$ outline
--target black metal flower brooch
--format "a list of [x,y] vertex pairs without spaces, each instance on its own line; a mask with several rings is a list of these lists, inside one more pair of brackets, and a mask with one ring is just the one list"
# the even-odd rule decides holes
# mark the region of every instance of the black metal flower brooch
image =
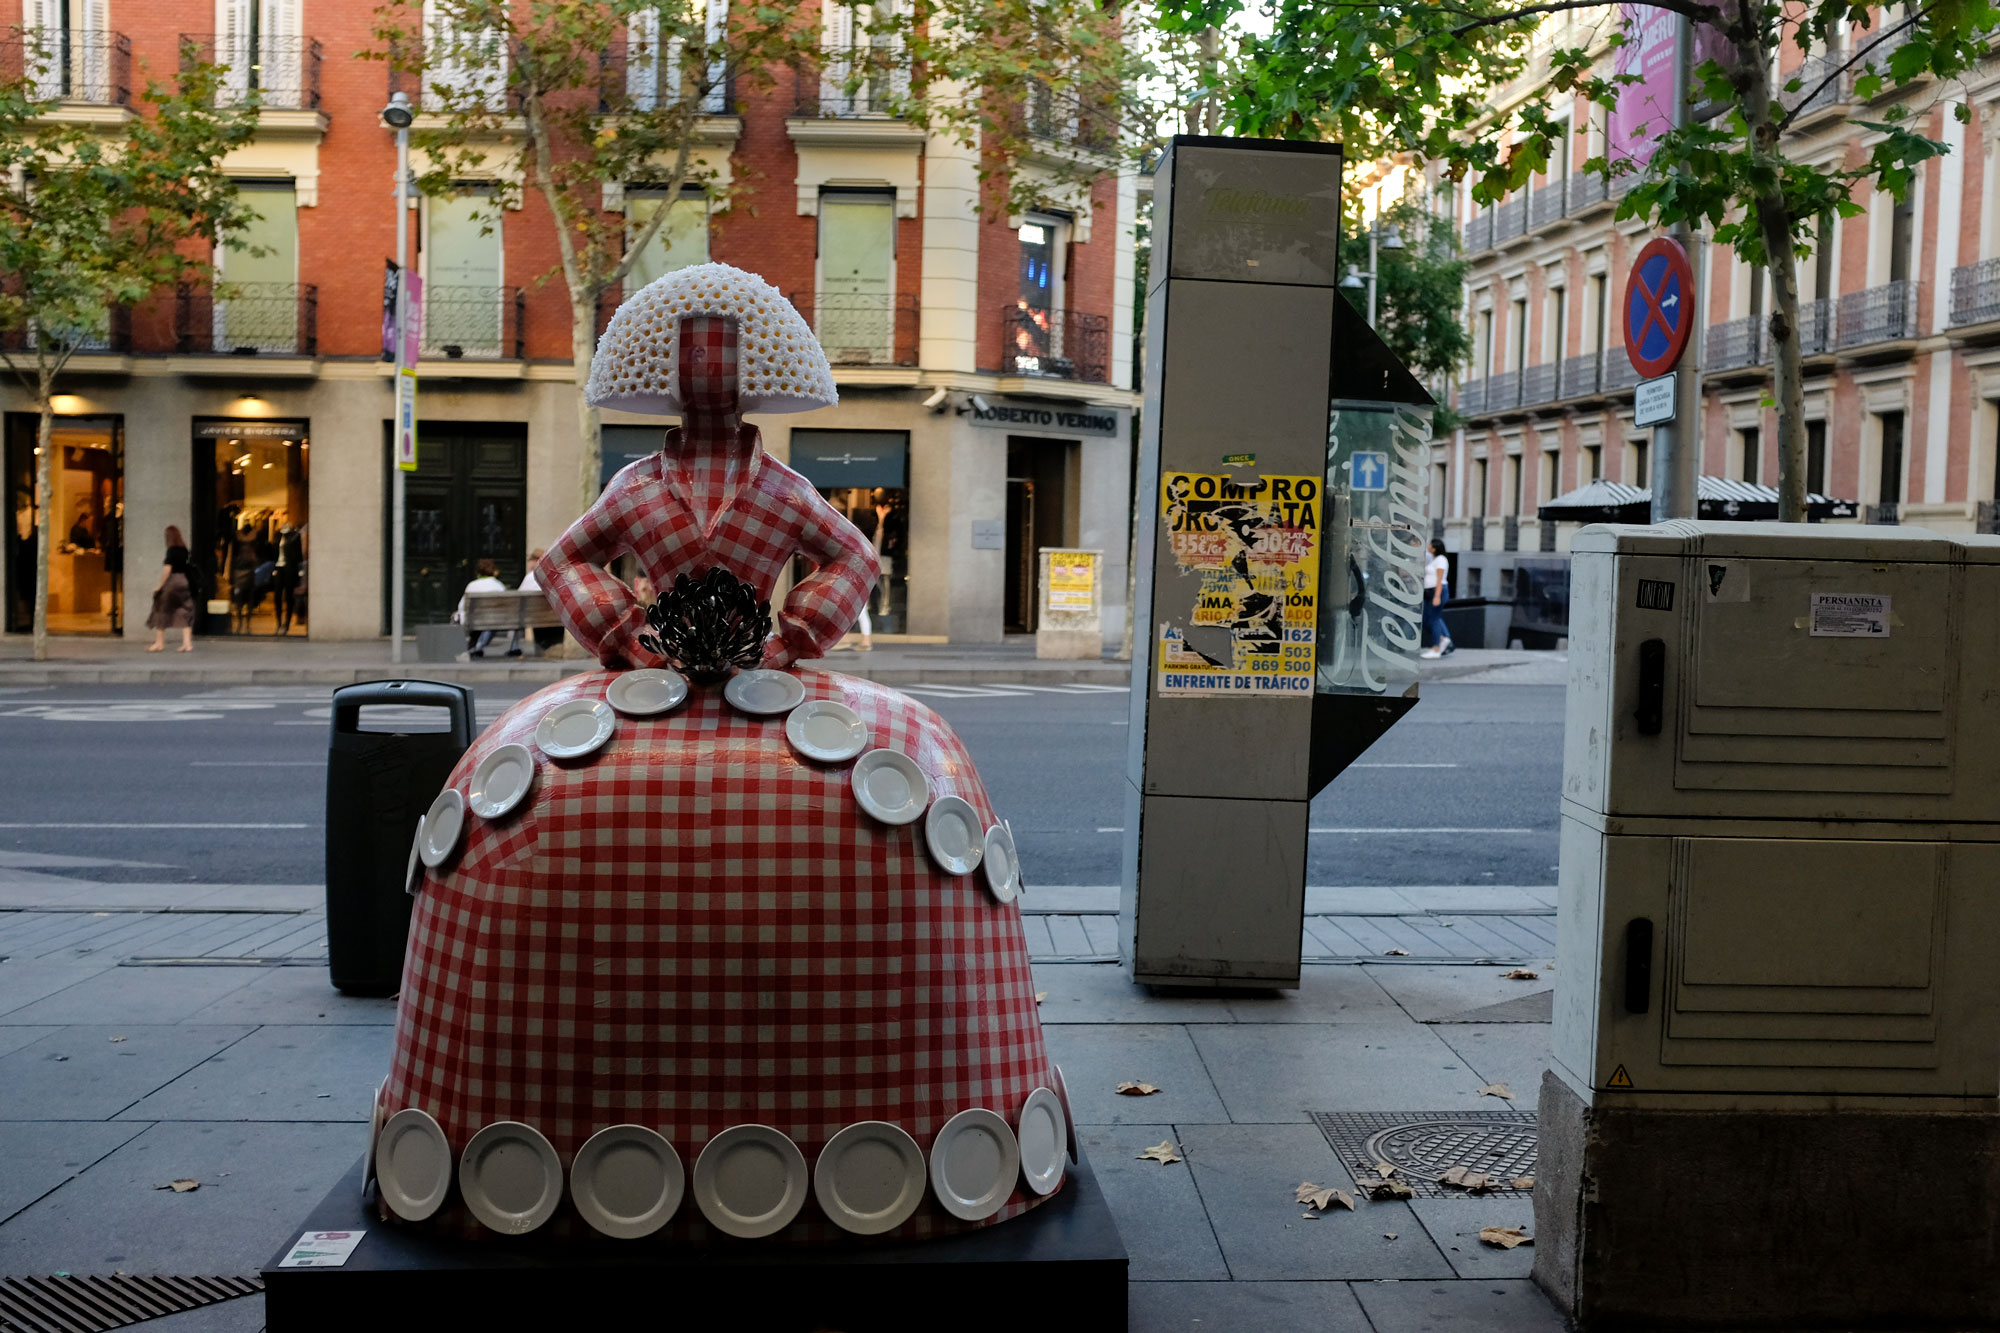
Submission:
[[671,589],[663,592],[647,612],[648,633],[638,635],[640,645],[672,662],[697,682],[712,683],[730,676],[735,669],[756,667],[761,660],[764,642],[773,629],[769,603],[758,598],[754,587],[718,565],[698,577],[678,574]]

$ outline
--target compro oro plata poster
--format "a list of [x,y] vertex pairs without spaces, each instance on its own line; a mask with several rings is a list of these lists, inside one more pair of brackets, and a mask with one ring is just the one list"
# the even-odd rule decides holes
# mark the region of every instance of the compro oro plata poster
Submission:
[[1314,685],[1322,479],[1311,475],[1229,476],[1173,471],[1161,477],[1161,519],[1173,561],[1183,577],[1165,582],[1155,591],[1160,616],[1157,693],[1162,696],[1277,695],[1311,693]]

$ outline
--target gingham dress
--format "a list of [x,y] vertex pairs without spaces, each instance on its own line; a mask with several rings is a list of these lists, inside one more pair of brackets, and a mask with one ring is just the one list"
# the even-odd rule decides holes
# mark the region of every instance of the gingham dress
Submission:
[[[838,1130],[866,1119],[899,1124],[925,1150],[952,1115],[983,1106],[1015,1126],[1032,1090],[1059,1087],[1042,1040],[1019,910],[990,895],[980,874],[947,875],[926,851],[923,821],[891,828],[862,812],[851,789],[852,764],[807,763],[788,747],[782,718],[740,714],[715,687],[693,686],[688,703],[662,718],[620,717],[605,748],[570,764],[548,760],[533,745],[538,720],[564,700],[604,698],[615,671],[568,678],[509,709],[465,754],[450,780],[463,793],[479,763],[498,746],[519,741],[536,755],[535,785],[517,810],[494,822],[469,815],[461,849],[419,886],[383,1114],[417,1106],[439,1120],[456,1159],[473,1133],[499,1120],[525,1121],[551,1140],[566,1171],[589,1136],[614,1124],[642,1124],[667,1137],[690,1172],[709,1139],[734,1124],[762,1124],[789,1135],[811,1164]],[[766,591],[796,548],[823,563],[785,605],[785,648],[812,651],[842,631],[870,589],[874,554],[796,475],[760,454],[748,454],[691,487],[673,459],[653,458],[627,469],[559,547],[554,592],[572,631],[608,659],[638,660],[636,598],[590,564],[616,549],[634,549],[657,578],[719,562]],[[896,690],[834,673],[799,671],[807,697],[843,701],[867,723],[871,746],[901,750],[925,771],[934,794],[963,796],[986,828],[998,820],[966,750],[942,718]],[[712,1236],[691,1194],[670,1225],[641,1244],[686,1244]],[[893,1237],[923,1236],[967,1228],[927,1195]],[[802,1214],[764,1244],[835,1239],[839,1234],[809,1197]],[[455,1189],[434,1224],[478,1234]],[[567,1196],[546,1232],[590,1235]],[[1018,1182],[992,1222],[1015,1216],[1041,1199]],[[704,526],[693,520],[702,493],[734,495]]]

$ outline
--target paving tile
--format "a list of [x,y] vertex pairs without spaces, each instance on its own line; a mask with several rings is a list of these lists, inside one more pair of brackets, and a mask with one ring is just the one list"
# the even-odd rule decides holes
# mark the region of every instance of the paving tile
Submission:
[[255,980],[258,969],[242,967],[112,967],[7,1015],[8,1022],[85,1024],[172,1023],[188,1020],[195,1012]]
[[1189,1023],[1226,1023],[1232,1021],[1228,997],[1217,992],[1184,990],[1166,993],[1129,981],[1121,964],[1052,963],[1035,963],[1033,970],[1037,990],[1048,992],[1039,1007],[1042,1024]]
[[7,1026],[0,1026],[0,1055],[5,1055],[61,1030],[55,1026]]
[[1411,1208],[1454,1270],[1462,1278],[1527,1278],[1535,1262],[1533,1246],[1521,1246],[1508,1250],[1487,1245],[1478,1239],[1482,1227],[1519,1227],[1534,1235],[1533,1201],[1529,1195],[1484,1198],[1433,1198],[1412,1200]]
[[393,1026],[397,1005],[393,998],[347,996],[331,987],[326,968],[286,966],[252,970],[254,979],[192,1015],[190,1022],[250,1022],[284,1024],[332,1024]]
[[142,1333],[261,1333],[265,1328],[265,1297],[261,1292],[198,1309],[145,1322]]
[[1369,969],[1375,982],[1415,1020],[1428,1023],[1454,1017],[1465,1011],[1554,987],[1554,973],[1542,968],[1540,981],[1528,982],[1505,979],[1502,974],[1509,969],[1498,965],[1474,966],[1382,966]]
[[1399,889],[1386,886],[1310,886],[1306,888],[1304,911],[1307,916],[1362,913],[1404,913],[1421,909]]
[[390,1068],[392,1031],[385,1027],[313,1025],[268,1025],[130,1107],[120,1118],[159,1121],[368,1121],[374,1092]]
[[1348,1279],[1447,1276],[1451,1270],[1406,1203],[1360,1203],[1355,1212],[1340,1211],[1311,1221],[1295,1199],[1296,1186],[1303,1181],[1330,1184],[1344,1181],[1345,1174],[1322,1135],[1310,1125],[1180,1126],[1180,1140],[1233,1278],[1239,1281],[1318,1281]]
[[1270,990],[1233,993],[1228,1005],[1232,1022],[1244,1024],[1273,1023],[1379,1023],[1400,1021],[1406,1016],[1373,980],[1368,969],[1356,966],[1308,965],[1301,968],[1301,984],[1297,990]]
[[1526,886],[1502,885],[1416,886],[1401,886],[1400,893],[1422,911],[1451,912],[1471,910],[1492,911],[1532,911],[1553,909],[1556,905],[1556,885],[1551,884]]
[[246,1025],[179,1025],[171,1026],[127,1025],[66,1028],[0,1057],[0,1121],[73,1120],[106,1120],[248,1035],[253,1029]]
[[1314,1333],[1370,1333],[1367,1320],[1348,1285],[1338,1282],[1133,1282],[1128,1285],[1128,1333],[1231,1333],[1235,1330],[1310,1330]]
[[[12,1272],[136,1272],[240,1274],[255,1272],[359,1158],[367,1131],[354,1125],[178,1123],[151,1126],[67,1184],[0,1225],[0,1247]],[[185,1194],[154,1187],[181,1178],[198,1179],[203,1187]]]
[[1353,1289],[1376,1333],[1567,1333],[1567,1323],[1551,1302],[1530,1280],[1484,1280],[1445,1282],[1404,1281],[1359,1283]]
[[1480,1082],[1461,1058],[1430,1029],[1406,1022],[1400,1026],[1356,1024],[1269,1024],[1191,1027],[1188,1031],[1233,1123],[1304,1122],[1314,1110],[1386,1111],[1472,1109],[1488,1104],[1475,1095]]
[[1507,1083],[1520,1109],[1534,1110],[1544,1071],[1548,1068],[1551,1056],[1552,1027],[1542,1025],[1520,1024],[1459,1024],[1431,1027],[1486,1083]]
[[[1079,1125],[1220,1123],[1229,1119],[1186,1028],[1175,1025],[1045,1025],[1043,1031],[1051,1056],[1063,1069],[1072,1111]],[[1152,1083],[1162,1091],[1143,1097],[1118,1095],[1115,1084],[1126,1080]]]
[[1185,1162],[1164,1164],[1138,1158],[1138,1153],[1164,1140],[1179,1141],[1174,1126],[1164,1124],[1083,1127],[1078,1139],[1104,1192],[1130,1257],[1132,1280],[1225,1281],[1230,1277],[1191,1173]]
[[0,964],[0,1023],[16,1022],[14,1015],[18,1010],[112,968],[115,964],[109,959],[99,962],[66,962],[54,963],[11,958]]
[[6,1170],[0,1173],[0,1221],[16,1213],[111,1152],[145,1129],[144,1124],[120,1124],[113,1122],[58,1122],[0,1123],[0,1160],[6,1161]]

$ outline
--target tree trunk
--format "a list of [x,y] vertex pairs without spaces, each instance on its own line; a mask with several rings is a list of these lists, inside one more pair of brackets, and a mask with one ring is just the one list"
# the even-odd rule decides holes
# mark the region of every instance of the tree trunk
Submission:
[[[1805,522],[1806,433],[1803,412],[1803,374],[1796,258],[1791,234],[1793,218],[1780,192],[1773,190],[1755,199],[1771,285],[1772,309],[1768,322],[1777,414],[1777,450],[1779,461],[1779,521]],[[1763,156],[1777,153],[1779,132],[1771,117],[1772,97],[1763,50],[1753,41],[1738,35],[1735,42],[1738,64],[1747,74],[1741,96],[1752,151]]]
[[602,443],[600,411],[587,402],[586,392],[596,341],[596,301],[572,297],[573,347],[573,377],[580,449],[579,500],[578,515],[587,511],[601,492]]
[[39,386],[38,399],[39,420],[36,477],[36,508],[39,518],[37,533],[36,580],[33,613],[32,658],[38,662],[48,660],[48,605],[52,531],[57,518],[52,509],[53,493],[53,466],[51,385],[49,377],[44,375]]

